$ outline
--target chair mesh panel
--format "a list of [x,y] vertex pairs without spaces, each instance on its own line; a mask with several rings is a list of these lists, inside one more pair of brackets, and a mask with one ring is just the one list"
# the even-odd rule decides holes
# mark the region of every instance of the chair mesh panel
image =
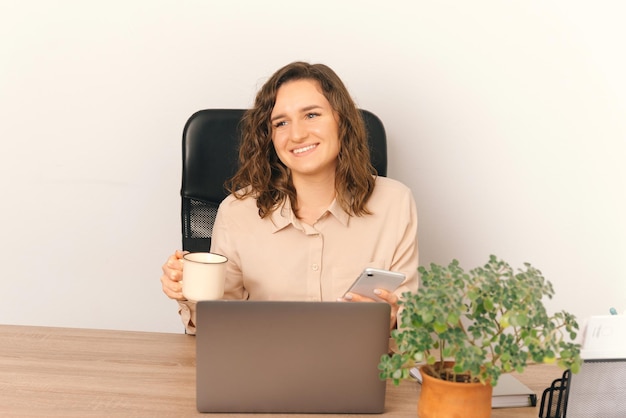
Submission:
[[567,418],[626,418],[626,389],[624,383],[626,376],[626,359],[608,359],[606,360],[585,360],[579,372],[571,377],[566,415]]
[[184,205],[186,205],[183,211],[185,215],[184,229],[183,233],[185,238],[211,238],[212,234],[213,226],[217,213],[218,205],[210,202],[206,202],[189,198],[184,198]]

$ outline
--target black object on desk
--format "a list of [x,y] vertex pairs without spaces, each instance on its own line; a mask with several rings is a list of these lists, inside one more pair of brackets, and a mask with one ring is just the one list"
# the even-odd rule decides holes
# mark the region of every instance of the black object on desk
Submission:
[[544,390],[541,401],[539,414],[539,418],[565,418],[566,416],[568,391],[571,373],[569,369],[563,373],[562,377],[553,381],[550,387]]

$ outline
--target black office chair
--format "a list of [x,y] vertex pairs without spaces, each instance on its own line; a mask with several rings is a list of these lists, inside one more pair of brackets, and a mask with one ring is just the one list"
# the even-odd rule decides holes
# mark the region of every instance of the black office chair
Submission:
[[[238,165],[239,123],[245,111],[241,109],[208,109],[196,112],[186,122],[183,132],[182,150],[183,158],[182,189],[181,188],[182,206],[181,217],[182,225],[183,249],[189,251],[209,251],[213,225],[219,204],[228,194],[224,185],[227,180],[234,175]],[[372,163],[380,176],[386,176],[387,166],[386,136],[383,124],[377,116],[367,110],[361,110],[368,133]]]

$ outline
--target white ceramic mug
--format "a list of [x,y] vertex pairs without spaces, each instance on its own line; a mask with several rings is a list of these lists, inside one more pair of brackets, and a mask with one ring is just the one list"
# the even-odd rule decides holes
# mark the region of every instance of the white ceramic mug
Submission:
[[183,270],[182,292],[184,297],[190,301],[211,300],[219,299],[223,297],[227,258],[221,255],[207,252],[199,252],[195,253],[188,253],[183,256],[184,261]]

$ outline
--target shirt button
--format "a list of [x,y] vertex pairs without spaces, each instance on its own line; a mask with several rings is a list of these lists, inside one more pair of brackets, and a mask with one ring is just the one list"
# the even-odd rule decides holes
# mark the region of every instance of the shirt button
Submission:
[[319,269],[319,265],[314,263],[311,267],[313,271],[318,271]]

